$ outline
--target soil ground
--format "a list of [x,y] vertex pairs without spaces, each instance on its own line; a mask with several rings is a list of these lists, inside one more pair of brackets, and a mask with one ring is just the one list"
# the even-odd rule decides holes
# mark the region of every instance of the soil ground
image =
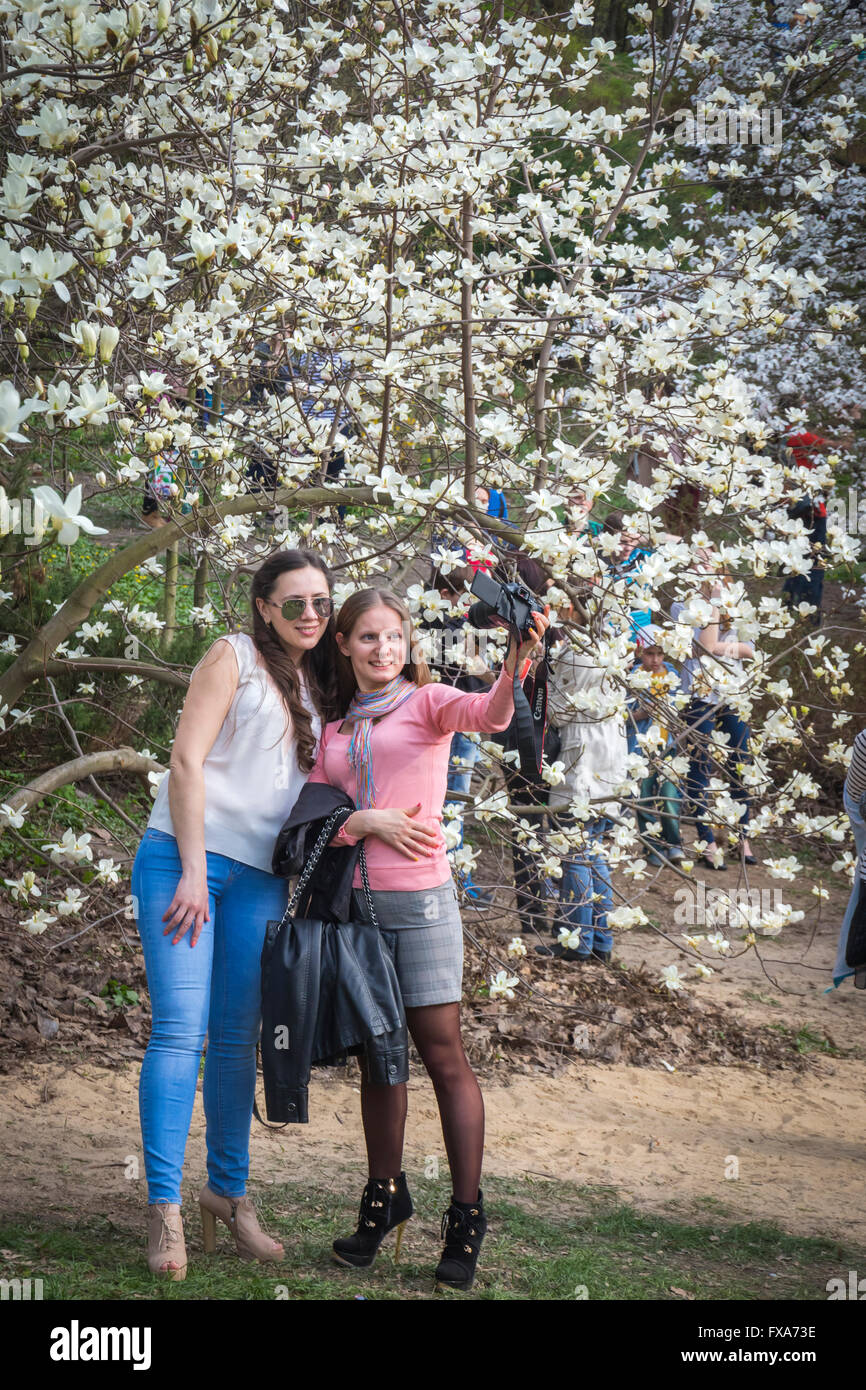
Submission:
[[[543,1002],[499,1003],[475,996],[465,1006],[467,1045],[484,1079],[487,1116],[486,1171],[501,1178],[536,1177],[611,1189],[640,1209],[721,1222],[772,1221],[791,1234],[827,1236],[866,1247],[862,1186],[866,1148],[866,1050],[863,1046],[864,997],[849,984],[826,994],[847,885],[840,880],[817,921],[809,885],[784,885],[786,899],[806,909],[806,920],[737,960],[715,960],[713,980],[692,985],[685,997],[672,997],[657,984],[660,966],[687,961],[679,927],[639,929],[619,936],[613,969],[536,960],[532,977]],[[36,961],[31,942],[9,941],[5,956],[2,1119],[3,1207],[7,1214],[43,1214],[56,1222],[97,1214],[123,1226],[136,1226],[144,1199],[135,1081],[149,1023],[146,1004],[114,1011],[99,996],[100,981],[110,976],[145,990],[129,923],[93,947],[74,943],[45,962]],[[275,1132],[252,1126],[252,1173],[259,1188],[314,1175],[319,1186],[344,1183],[346,1170],[361,1172],[363,1151],[356,1070],[350,1065],[313,1074],[310,1124]],[[432,1089],[416,1064],[411,1090],[405,1170],[430,1177],[446,1166]],[[503,889],[504,904],[463,919],[486,949],[482,956],[470,944],[468,979],[481,978],[516,930]],[[198,1102],[187,1152],[187,1185],[190,1198],[204,1177],[203,1116]],[[648,914],[670,925],[674,875],[663,869],[642,900]],[[773,882],[760,870],[751,882],[765,887]]]

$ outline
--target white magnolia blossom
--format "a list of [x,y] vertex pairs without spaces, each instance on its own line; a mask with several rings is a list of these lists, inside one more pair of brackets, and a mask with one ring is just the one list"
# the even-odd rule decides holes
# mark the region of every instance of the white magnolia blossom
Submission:
[[56,916],[49,914],[40,908],[31,913],[30,916],[22,920],[20,924],[27,932],[33,935],[40,935],[53,923],[57,920]]
[[78,915],[87,898],[78,887],[68,887],[63,898],[59,899],[52,904],[55,912],[60,916]]
[[35,871],[27,870],[16,879],[5,879],[4,883],[9,887],[13,900],[26,902],[29,897],[41,897],[41,889],[36,880]]
[[[609,72],[615,45],[592,35],[593,7],[579,0],[555,16],[408,0],[397,23],[390,6],[361,1],[348,28],[325,8],[290,13],[282,3],[230,8],[212,1],[119,8],[106,0],[0,0],[11,138],[0,168],[0,293],[9,350],[0,389],[0,445],[8,455],[34,450],[57,471],[32,490],[65,546],[103,531],[81,515],[82,489],[64,474],[67,441],[96,460],[100,488],[128,505],[155,463],[172,464],[171,505],[221,583],[280,544],[312,546],[336,567],[335,602],[390,570],[407,577],[412,615],[431,623],[455,611],[415,565],[428,552],[441,572],[496,559],[501,523],[474,512],[476,484],[527,499],[523,546],[552,579],[558,614],[577,601],[587,616],[564,640],[606,677],[568,697],[574,718],[623,721],[635,693],[633,614],[650,615],[667,660],[679,664],[693,656],[693,630],[711,621],[713,576],[733,627],[756,647],[755,661],[712,665],[717,693],[752,727],[749,834],[774,842],[769,874],[791,880],[802,866],[774,844],[783,833],[841,843],[845,827],[811,811],[820,787],[810,772],[784,772],[812,735],[779,657],[796,639],[819,705],[833,710],[833,734],[819,752],[833,774],[847,765],[854,733],[841,719],[853,693],[850,653],[824,632],[796,638],[811,605],[792,612],[758,588],[775,574],[809,573],[808,528],[787,513],[803,482],[773,434],[810,418],[777,408],[782,388],[808,389],[832,439],[845,436],[846,410],[862,401],[862,308],[850,269],[863,261],[864,172],[853,155],[866,71],[847,7],[801,6],[804,23],[778,30],[761,0],[635,8],[624,99],[609,111],[595,94]],[[647,866],[619,802],[661,759],[680,781],[689,769],[682,750],[663,747],[690,699],[678,688],[661,696],[623,784],[600,795],[573,778],[566,753],[541,772],[581,828],[606,812],[616,818],[611,859],[636,898]],[[161,634],[166,620],[146,606],[99,596],[95,614],[59,610],[46,657],[71,654],[70,645]],[[287,506],[263,540],[244,504],[248,463],[269,458],[286,493],[318,486],[333,450],[346,455],[333,502]],[[524,843],[551,878],[583,839],[518,818],[497,786],[465,815]],[[604,503],[619,491],[650,553],[623,571],[618,534],[563,524],[575,492]],[[707,810],[736,837],[743,811],[718,734]],[[817,456],[809,487],[829,497],[838,476],[862,477],[846,446]],[[259,401],[245,394],[264,361],[257,348],[282,333],[291,380],[265,374]],[[704,104],[702,132],[676,139],[671,93],[693,91]],[[702,500],[690,538],[666,532],[660,514],[691,488]],[[739,140],[740,120],[768,114],[778,100],[786,116],[779,142]],[[827,565],[855,565],[860,540],[837,523],[829,531]],[[643,909],[626,901],[608,917],[614,930],[646,923]],[[478,854],[469,843],[451,851],[455,871],[470,872]],[[647,450],[652,477],[624,478],[630,458]],[[2,680],[26,661],[8,633]],[[202,629],[218,619],[209,598],[188,615]],[[504,652],[503,631],[485,632],[491,668]],[[3,535],[24,523],[10,503],[0,509]],[[676,622],[662,593],[685,604]],[[726,121],[727,144],[705,136]]]
[[514,998],[514,991],[519,982],[519,978],[515,976],[509,976],[505,970],[501,970],[491,977],[489,985],[489,998],[498,999],[502,998],[510,1000]]
[[103,857],[96,863],[96,872],[94,877],[94,881],[105,884],[116,884],[120,882],[120,872],[116,865],[114,859]]
[[93,854],[90,843],[92,836],[88,833],[77,835],[71,828],[67,828],[59,842],[45,844],[41,846],[42,850],[50,852],[50,858],[53,863],[62,865],[67,862],[77,863],[88,862],[92,860]]
[[78,541],[81,530],[90,535],[106,534],[106,528],[97,526],[81,513],[82,497],[82,488],[79,484],[71,490],[65,500],[52,488],[46,485],[32,489],[35,500],[49,522],[54,526],[58,533],[57,540],[61,545],[72,546]]
[[680,973],[679,968],[674,964],[663,966],[660,972],[660,980],[665,989],[671,992],[677,992],[685,989],[686,983]]

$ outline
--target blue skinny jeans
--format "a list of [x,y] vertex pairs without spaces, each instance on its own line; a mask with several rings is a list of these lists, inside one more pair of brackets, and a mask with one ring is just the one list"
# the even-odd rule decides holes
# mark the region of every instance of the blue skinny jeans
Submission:
[[613,944],[613,934],[607,923],[607,915],[614,908],[609,865],[604,855],[603,836],[613,828],[613,822],[605,816],[587,823],[586,829],[591,842],[582,856],[564,860],[556,927],[567,926],[569,930],[579,929],[580,939],[578,950],[581,955],[589,955],[594,951],[611,951]]
[[208,1182],[215,1194],[232,1198],[244,1195],[249,1166],[249,1140],[255,1084],[255,1057],[261,1017],[260,958],[267,922],[281,917],[288,901],[288,882],[267,872],[213,852],[206,853],[210,917],[195,947],[190,947],[190,931],[174,946],[162,920],[176,890],[183,869],[176,839],[163,831],[147,828],[132,866],[132,898],[143,949],[152,1010],[152,1029],[140,1076],[139,1105],[149,1202],[180,1203],[182,1170],[205,1036],[208,1040],[203,1082]]

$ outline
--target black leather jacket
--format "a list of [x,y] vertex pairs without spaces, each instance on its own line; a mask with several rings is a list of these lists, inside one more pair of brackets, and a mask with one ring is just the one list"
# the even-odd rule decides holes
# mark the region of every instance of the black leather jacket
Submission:
[[[342,790],[320,783],[307,783],[302,789],[297,801],[277,838],[272,859],[272,870],[275,875],[290,878],[302,872],[321,832],[328,819],[335,811],[345,808],[349,814],[356,809],[353,800]],[[352,845],[327,845],[298,903],[298,914],[310,917],[322,917],[341,922],[348,922],[353,915],[352,882],[360,851],[360,841]]]
[[[267,1118],[279,1122],[308,1122],[308,1083],[312,1065],[334,1063],[362,1053],[367,1074],[373,1085],[397,1084],[408,1080],[408,1037],[403,1005],[393,960],[393,933],[382,933],[368,922],[351,921],[351,880],[361,847],[357,845],[324,848],[301,893],[294,914],[282,923],[269,922],[262,954],[262,1059]],[[332,833],[336,833],[342,818],[356,808],[342,791],[320,784],[307,784],[278,838],[273,861],[274,872],[287,876],[309,869],[310,855],[330,816],[338,812]]]

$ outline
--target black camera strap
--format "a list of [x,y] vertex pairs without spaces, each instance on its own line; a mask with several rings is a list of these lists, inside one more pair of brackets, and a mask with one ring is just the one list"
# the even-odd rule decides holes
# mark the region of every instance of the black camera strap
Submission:
[[516,741],[521,770],[525,775],[539,774],[542,768],[544,744],[548,705],[548,682],[550,667],[550,639],[549,631],[545,633],[543,654],[537,664],[535,672],[521,684],[519,676],[519,665],[516,663],[513,681]]

